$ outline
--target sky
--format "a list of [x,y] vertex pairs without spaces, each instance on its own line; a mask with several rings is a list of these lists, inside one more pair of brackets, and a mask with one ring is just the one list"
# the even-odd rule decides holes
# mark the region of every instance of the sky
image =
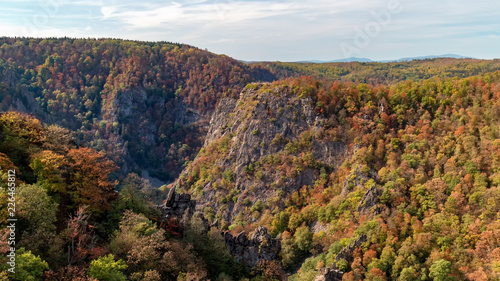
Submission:
[[142,0],[16,0],[0,0],[0,36],[51,37],[77,37],[118,38],[148,41],[165,41],[183,43],[246,61],[276,61],[331,60],[355,57],[383,60],[430,55],[455,54],[476,58],[489,59],[500,57],[500,1],[492,0],[270,0],[188,0],[166,1]]

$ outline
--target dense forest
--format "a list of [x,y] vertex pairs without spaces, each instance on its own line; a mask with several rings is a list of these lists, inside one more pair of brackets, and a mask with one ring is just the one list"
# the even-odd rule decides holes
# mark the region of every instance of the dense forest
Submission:
[[78,141],[104,153],[126,172],[133,171],[140,174],[141,169],[151,170],[151,174],[164,180],[172,180],[180,171],[187,158],[193,157],[202,144],[203,126],[191,124],[207,122],[207,116],[220,97],[236,96],[247,83],[258,80],[272,81],[274,76],[267,71],[251,67],[226,56],[220,56],[186,45],[167,43],[148,43],[116,40],[40,39],[24,39],[0,38],[0,110],[15,109],[19,111],[33,113],[44,122],[60,125],[75,132]]
[[417,60],[402,62],[389,62],[385,63],[369,62],[323,63],[299,63],[265,62],[255,64],[270,70],[276,77],[285,78],[292,76],[301,76],[306,75],[336,80],[372,84],[370,85],[387,84],[392,84],[406,80],[419,81],[435,77],[444,78],[450,78],[457,77],[462,78],[500,70],[500,60],[452,59],[454,58],[442,58],[438,59]]
[[[439,59],[394,63],[343,63],[311,64],[271,62],[247,64],[186,45],[163,42],[154,43],[114,40],[0,38],[0,187],[0,280],[439,280],[500,280],[500,62],[463,59]],[[16,274],[8,272],[10,219],[15,218]],[[144,171],[170,184],[158,188],[142,175]]]
[[[258,225],[265,225],[282,238],[282,264],[288,271],[300,266],[298,273],[290,280],[313,280],[320,268],[333,265],[345,273],[343,280],[499,280],[499,186],[500,72],[462,79],[434,79],[416,83],[409,80],[390,87],[332,81],[318,81],[307,77],[248,87],[249,96],[239,100],[232,114],[237,116],[220,137],[203,149],[181,177],[181,186],[207,204],[203,211],[219,220],[229,219],[226,226],[236,232],[245,229],[248,233]],[[315,105],[316,122],[293,135],[279,133],[273,135],[263,131],[271,126],[283,124],[284,118],[296,123],[309,118],[297,105],[297,101],[305,99]],[[369,237],[361,246],[339,260],[339,253],[362,236]],[[256,123],[255,113],[259,104],[265,104],[266,112],[255,130],[251,125]],[[276,106],[272,100],[276,94],[286,101],[284,108]],[[246,159],[237,152],[242,146],[248,155],[257,155],[256,159]],[[288,109],[298,113],[287,118]],[[251,120],[237,124],[243,117]],[[338,151],[328,152],[326,146]],[[323,157],[331,152],[334,157]],[[256,144],[250,142],[253,134]]]

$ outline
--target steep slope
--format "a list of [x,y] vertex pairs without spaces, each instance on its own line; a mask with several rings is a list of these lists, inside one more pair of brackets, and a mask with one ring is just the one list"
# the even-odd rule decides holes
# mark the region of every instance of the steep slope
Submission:
[[174,180],[186,162],[192,160],[202,145],[208,123],[218,101],[224,97],[236,97],[248,83],[258,81],[271,81],[292,76],[310,75],[346,81],[358,81],[374,84],[382,83],[392,84],[407,79],[419,80],[432,77],[462,77],[499,70],[498,61],[463,60],[446,59],[382,64],[378,63],[348,63],[314,64],[272,63],[245,64],[223,55],[217,55],[188,45],[163,42],[144,42],[104,39],[74,39],[68,38],[54,39],[8,38],[2,37],[0,41],[0,110],[14,110],[33,114],[42,121],[63,126],[77,133],[77,139],[91,147],[103,152],[120,166],[123,174],[130,171],[159,178],[164,181]]
[[[333,278],[348,280],[498,280],[500,259],[500,72],[488,73],[498,68],[498,61],[436,60],[386,64],[334,64],[318,68],[299,65],[299,70],[247,65],[185,45],[111,40],[37,39],[0,39],[0,108],[34,113],[45,121],[76,129],[77,140],[67,129],[44,125],[30,116],[8,113],[0,115],[0,162],[6,167],[20,169],[19,181],[30,184],[17,203],[30,209],[19,213],[31,222],[19,228],[19,236],[33,253],[26,257],[37,261],[35,254],[52,263],[57,273],[52,279],[71,273],[85,277],[89,263],[111,253],[128,264],[127,276],[140,281],[151,273],[156,280],[227,279],[227,272],[239,277],[276,278],[285,270],[292,275],[288,280],[326,280]],[[148,169],[153,176],[172,180],[186,167],[171,189],[164,209],[180,221],[161,219],[151,200],[155,193],[139,176],[131,174],[119,184],[120,195],[115,192],[116,181],[106,178],[115,168],[103,153],[79,145],[83,142],[106,153],[125,171]],[[300,75],[309,73],[339,80],[304,77],[268,83],[247,84],[257,80],[267,81],[281,75]],[[230,243],[232,253],[260,268],[250,274],[231,258],[223,242]],[[0,206],[4,225],[7,214],[7,180],[3,180]],[[187,223],[185,210],[194,215],[194,205],[209,221],[194,216]],[[65,252],[77,238],[84,246]],[[445,78],[479,73],[483,75],[464,78]]]
[[237,234],[243,229],[249,234],[260,225],[265,225],[271,233],[281,239],[281,259],[283,267],[290,272],[300,269],[290,280],[313,280],[318,274],[338,276],[348,280],[423,280],[440,275],[461,280],[495,280],[500,245],[498,213],[500,209],[499,175],[500,101],[500,72],[464,79],[426,80],[419,83],[408,81],[390,87],[323,81],[308,78],[292,79],[266,84],[249,84],[237,99],[226,99],[220,102],[213,116],[204,147],[173,186],[179,191],[191,193],[197,200],[196,208],[214,223]]
[[50,39],[0,38],[0,110],[15,110],[34,114],[43,121],[57,124],[78,132],[78,139],[98,150],[102,150],[120,166],[124,172],[148,169],[152,175],[164,180],[173,179],[181,169],[183,163],[199,150],[205,133],[204,126],[209,121],[211,112],[221,97],[237,95],[247,83],[263,79],[269,82],[274,77],[264,70],[250,67],[226,56],[220,56],[186,45],[161,42],[152,43],[117,40]]
[[288,86],[265,84],[250,84],[241,93],[238,100],[227,98],[220,102],[210,122],[210,127],[203,149],[180,179],[180,187],[192,192],[198,200],[198,204],[209,218],[216,209],[216,218],[231,222],[242,220],[258,221],[261,213],[272,211],[274,207],[283,208],[282,198],[300,190],[304,186],[312,186],[321,173],[330,172],[340,164],[347,149],[342,142],[323,138],[325,118],[319,115],[311,98],[301,98]]

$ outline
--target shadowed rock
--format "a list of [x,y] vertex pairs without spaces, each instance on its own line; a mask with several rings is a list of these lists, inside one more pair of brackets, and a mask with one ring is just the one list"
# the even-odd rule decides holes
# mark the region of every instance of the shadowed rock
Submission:
[[223,233],[226,244],[229,248],[231,253],[239,261],[243,263],[250,268],[255,267],[259,261],[266,260],[268,261],[277,259],[281,248],[281,244],[279,239],[273,238],[268,233],[266,227],[260,226],[255,231],[249,240],[244,231],[235,236],[233,236],[228,232]]

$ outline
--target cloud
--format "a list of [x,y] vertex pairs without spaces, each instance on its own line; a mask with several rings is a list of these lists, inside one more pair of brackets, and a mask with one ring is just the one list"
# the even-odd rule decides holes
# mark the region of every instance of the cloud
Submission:
[[[374,21],[373,14],[384,10],[389,2],[398,0],[179,0],[172,1],[168,0],[50,0],[42,1],[32,0],[10,1],[0,0],[0,35],[14,36],[27,35],[22,31],[28,28],[36,31],[28,34],[34,36],[108,37],[154,41],[170,41],[186,43],[245,60],[275,60],[290,61],[308,59],[334,59],[343,57],[338,45],[344,42],[352,42],[356,34],[356,30],[365,28],[366,24]],[[497,13],[500,3],[487,0],[477,0],[473,3],[465,0],[399,0],[403,9],[401,13],[393,16],[389,25],[383,27],[376,37],[372,38],[369,45],[361,50],[359,56],[381,59],[397,56],[426,55],[432,53],[456,53],[478,57],[498,57],[496,47],[500,43],[498,33],[500,29]],[[49,9],[53,3],[59,3],[58,9]]]
[[207,24],[216,22],[223,23],[230,23],[239,22],[290,14],[298,11],[301,7],[295,3],[277,3],[258,1],[251,2],[237,1],[216,1],[211,2],[203,1],[192,1],[184,4],[173,2],[168,5],[139,10],[128,7],[120,6],[102,6],[101,11],[103,20],[112,19],[118,20],[126,24],[131,28],[144,28],[157,27],[163,24],[187,25],[198,24]]

